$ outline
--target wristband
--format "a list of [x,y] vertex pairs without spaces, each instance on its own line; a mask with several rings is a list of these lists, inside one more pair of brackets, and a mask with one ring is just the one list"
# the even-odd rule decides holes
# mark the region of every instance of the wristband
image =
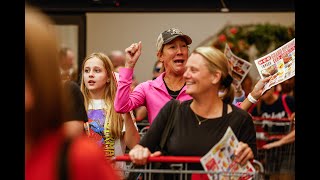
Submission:
[[259,101],[257,100],[256,99],[252,97],[251,93],[249,93],[247,97],[249,101],[253,104],[257,103]]

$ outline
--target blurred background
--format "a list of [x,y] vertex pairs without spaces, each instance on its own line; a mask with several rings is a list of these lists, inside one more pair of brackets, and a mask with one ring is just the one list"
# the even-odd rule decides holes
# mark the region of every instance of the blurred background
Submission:
[[[219,48],[223,50],[225,43],[228,43],[234,53],[240,57],[252,63],[256,59],[279,47],[295,37],[295,12],[293,0],[261,0],[257,1],[243,0],[200,0],[194,1],[172,0],[55,0],[28,0],[27,3],[37,6],[47,14],[54,19],[55,24],[53,26],[57,29],[61,46],[68,46],[74,51],[75,59],[74,68],[78,69],[81,65],[84,58],[87,54],[100,51],[106,54],[113,50],[123,50],[135,42],[142,41],[142,53],[136,66],[134,74],[138,82],[142,82],[152,78],[152,73],[153,65],[156,60],[156,39],[161,32],[171,27],[175,27],[191,37],[193,42],[190,46],[190,51],[201,45],[211,45]],[[254,80],[259,77],[254,64],[249,73]]]

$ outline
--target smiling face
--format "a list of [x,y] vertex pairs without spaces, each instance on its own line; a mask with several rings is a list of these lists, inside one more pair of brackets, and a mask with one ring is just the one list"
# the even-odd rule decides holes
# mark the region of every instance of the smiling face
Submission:
[[188,47],[185,41],[182,37],[178,37],[163,46],[162,51],[160,50],[158,53],[158,58],[163,64],[167,73],[171,73],[172,72],[176,74],[183,74],[185,70],[185,65],[187,61],[188,57]]
[[212,88],[212,81],[214,77],[212,73],[209,71],[207,61],[202,55],[196,53],[192,53],[188,60],[186,64],[186,70],[183,76],[185,76],[184,77],[186,81],[186,86],[187,88],[185,92],[193,97],[199,94],[202,94]]
[[[84,66],[83,75],[84,83],[86,87],[89,91],[90,93],[93,97],[91,98],[103,98],[104,92],[105,89],[109,81],[109,77],[107,75],[107,71],[104,66],[103,61],[96,57],[92,57],[85,62]],[[95,97],[98,95],[100,97]]]

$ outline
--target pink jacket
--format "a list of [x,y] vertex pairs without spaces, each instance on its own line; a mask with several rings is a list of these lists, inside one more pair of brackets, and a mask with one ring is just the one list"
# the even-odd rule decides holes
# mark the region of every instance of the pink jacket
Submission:
[[[140,84],[136,86],[132,93],[130,91],[130,87],[132,83],[133,69],[129,68],[119,68],[119,78],[115,101],[114,103],[115,109],[118,113],[125,113],[137,108],[141,106],[146,106],[148,113],[148,120],[150,125],[155,118],[162,107],[172,98],[169,94],[163,81],[164,73],[160,75],[154,80],[149,80]],[[183,87],[176,99],[182,101],[192,99],[190,95],[186,94],[186,87]]]

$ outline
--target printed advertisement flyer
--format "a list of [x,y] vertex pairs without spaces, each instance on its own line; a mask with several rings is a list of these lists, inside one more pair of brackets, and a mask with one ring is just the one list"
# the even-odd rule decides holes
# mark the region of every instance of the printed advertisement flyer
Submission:
[[261,78],[263,78],[271,76],[271,78],[267,84],[265,86],[263,92],[264,92],[274,86],[294,76],[295,76],[295,38],[292,40],[280,47],[268,54],[254,61]]
[[232,70],[232,76],[234,80],[233,81],[234,85],[237,87],[241,84],[244,79],[249,72],[252,65],[251,63],[237,56],[233,53],[228,45],[226,43],[224,53],[228,60],[231,68]]
[[209,173],[208,176],[210,180],[224,180],[232,178],[234,180],[249,180],[253,179],[253,175],[256,171],[252,164],[248,161],[246,165],[242,166],[234,161],[234,154],[239,142],[237,138],[234,133],[229,126],[222,139],[205,155],[200,159],[200,161],[205,171],[213,171],[213,173]]

